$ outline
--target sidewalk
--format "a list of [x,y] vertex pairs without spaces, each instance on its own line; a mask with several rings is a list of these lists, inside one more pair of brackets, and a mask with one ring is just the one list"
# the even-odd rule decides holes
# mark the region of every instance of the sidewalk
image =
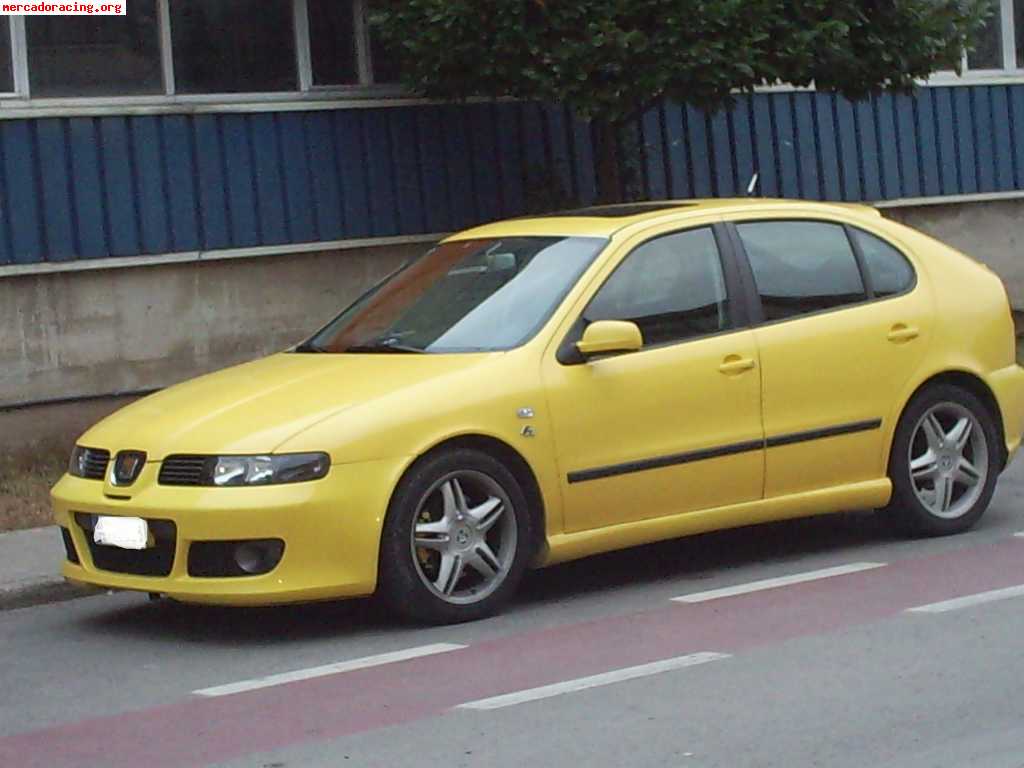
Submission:
[[60,568],[64,558],[64,550],[59,531],[55,525],[50,527],[0,534],[0,610],[19,608],[46,602],[54,602],[87,594],[81,589],[66,583],[60,573]]

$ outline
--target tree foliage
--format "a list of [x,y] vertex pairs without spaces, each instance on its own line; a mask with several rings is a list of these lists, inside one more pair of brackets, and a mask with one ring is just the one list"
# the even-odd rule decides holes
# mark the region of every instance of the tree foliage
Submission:
[[406,87],[426,96],[450,100],[478,96],[523,98],[565,103],[583,118],[616,124],[659,98],[668,97],[708,109],[727,105],[734,92],[779,82],[839,92],[854,99],[882,89],[909,90],[916,80],[942,69],[959,69],[964,49],[991,11],[991,0],[694,0],[375,0],[371,21],[391,54],[397,56]]

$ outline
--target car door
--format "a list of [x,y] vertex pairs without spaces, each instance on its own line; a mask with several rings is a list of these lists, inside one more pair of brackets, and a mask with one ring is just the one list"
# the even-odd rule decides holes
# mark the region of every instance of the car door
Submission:
[[760,353],[766,439],[765,498],[771,498],[885,477],[886,438],[898,399],[922,359],[930,332],[930,302],[923,287],[917,286],[911,264],[895,247],[876,234],[835,221],[774,219],[736,222],[734,232],[759,301],[760,323],[754,331]]
[[627,320],[638,324],[645,343],[641,351],[572,363],[559,362],[555,349],[547,350],[542,371],[550,408],[562,483],[566,531],[578,531],[761,499],[763,479],[763,433],[761,423],[758,354],[741,296],[734,262],[723,262],[720,242],[729,243],[727,231],[706,226],[687,230],[650,233],[622,245],[623,259],[609,266],[610,272],[565,329],[561,349],[571,348],[587,324],[600,320]]

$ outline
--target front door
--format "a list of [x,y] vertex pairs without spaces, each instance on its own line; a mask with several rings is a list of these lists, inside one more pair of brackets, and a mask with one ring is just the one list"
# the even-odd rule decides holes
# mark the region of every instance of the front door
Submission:
[[763,434],[761,418],[759,357],[753,333],[747,328],[732,270],[724,269],[717,237],[711,226],[678,232],[652,233],[623,245],[624,255],[590,299],[573,329],[578,334],[591,321],[624,320],[638,324],[645,343],[641,351],[573,364],[559,363],[552,348],[545,357],[543,374],[551,412],[563,491],[567,533],[761,499],[763,487]]

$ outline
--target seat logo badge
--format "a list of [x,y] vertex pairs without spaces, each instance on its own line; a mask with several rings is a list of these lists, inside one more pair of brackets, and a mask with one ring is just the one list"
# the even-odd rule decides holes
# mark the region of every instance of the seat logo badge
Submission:
[[142,470],[146,462],[146,453],[138,451],[123,451],[118,453],[112,466],[110,478],[112,484],[116,486],[129,486],[135,482]]
[[529,438],[534,437],[536,434],[535,429],[529,425],[525,425],[521,431],[521,436]]

